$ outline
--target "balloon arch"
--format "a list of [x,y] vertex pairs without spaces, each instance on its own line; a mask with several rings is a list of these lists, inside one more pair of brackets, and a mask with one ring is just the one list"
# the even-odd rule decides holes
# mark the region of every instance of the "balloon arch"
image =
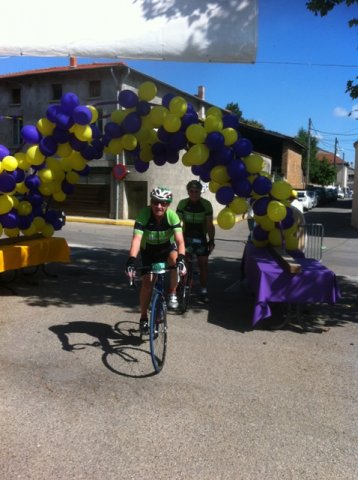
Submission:
[[[91,160],[101,158],[105,152],[116,155],[124,151],[133,153],[136,172],[145,172],[153,161],[158,166],[179,161],[181,151],[185,151],[181,158],[182,163],[204,182],[208,182],[210,191],[215,194],[217,202],[223,206],[216,219],[220,228],[229,229],[235,225],[236,217],[252,210],[256,224],[253,231],[253,241],[258,246],[272,245],[279,246],[284,242],[287,249],[296,249],[298,244],[296,236],[297,228],[290,202],[293,187],[285,181],[272,181],[267,173],[263,171],[264,162],[262,157],[254,153],[251,140],[241,137],[239,130],[239,120],[236,114],[224,113],[217,107],[208,108],[204,121],[199,118],[192,105],[183,98],[169,93],[163,96],[161,105],[151,103],[157,93],[157,86],[148,80],[140,85],[137,93],[127,89],[121,91],[118,96],[118,102],[122,108],[112,111],[102,133],[97,127],[98,111],[93,105],[81,105],[78,97],[73,93],[65,93],[58,104],[51,104],[47,109],[45,117],[39,119],[36,125],[25,125],[21,131],[23,146],[13,156],[5,145],[0,145],[0,233],[10,237],[40,233],[47,238],[63,227],[63,220],[58,211],[50,208],[51,199],[61,203],[71,194],[80,178],[89,174]],[[125,172],[117,171],[118,179],[124,179]]]

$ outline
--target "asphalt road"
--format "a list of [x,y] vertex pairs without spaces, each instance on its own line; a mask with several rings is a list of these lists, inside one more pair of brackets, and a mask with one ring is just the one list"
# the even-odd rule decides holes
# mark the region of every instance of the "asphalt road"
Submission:
[[193,307],[185,316],[169,315],[168,358],[161,375],[153,375],[148,343],[140,341],[137,331],[138,312],[136,291],[128,289],[123,270],[132,228],[69,222],[60,234],[71,244],[72,264],[50,267],[59,277],[48,277],[40,272],[34,277],[20,277],[11,284],[17,295],[1,287],[0,354],[0,478],[42,480],[67,479],[232,480],[282,479],[293,480],[352,480],[358,477],[357,404],[358,232],[349,227],[350,203],[342,201],[307,213],[307,221],[323,221],[326,231],[323,263],[336,272],[343,297],[335,306],[313,306],[310,319],[318,328],[309,332],[294,325],[279,331],[253,330],[250,323],[253,303],[251,295],[238,281],[241,257],[247,232],[244,222],[229,231],[217,230],[216,250],[211,260],[210,305],[202,306],[194,299]]

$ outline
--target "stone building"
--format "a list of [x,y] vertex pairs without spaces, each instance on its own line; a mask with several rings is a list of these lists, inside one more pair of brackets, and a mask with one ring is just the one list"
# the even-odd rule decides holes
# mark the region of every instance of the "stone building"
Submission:
[[[73,92],[79,97],[81,105],[94,105],[100,113],[98,126],[102,132],[111,112],[118,107],[117,100],[119,92],[125,89],[136,91],[141,83],[150,80],[156,84],[158,91],[153,103],[160,104],[163,96],[168,93],[181,96],[191,103],[201,119],[205,117],[205,111],[213,105],[204,100],[204,87],[199,87],[198,94],[190,94],[133,69],[120,62],[83,64],[78,64],[76,58],[71,57],[69,66],[19,72],[0,76],[0,113],[3,119],[0,123],[0,144],[5,144],[13,153],[21,148],[20,129],[25,125],[36,125],[37,121],[44,116],[49,105],[58,103],[62,95],[67,92]],[[142,205],[148,204],[150,190],[157,185],[165,185],[172,189],[174,196],[174,209],[178,200],[186,195],[185,185],[193,176],[190,168],[184,167],[181,162],[156,166],[152,161],[146,173],[140,173],[135,170],[130,154],[115,155],[105,154],[100,160],[90,160],[91,171],[87,177],[82,177],[73,194],[69,195],[62,207],[68,215],[90,216],[117,219],[134,219]],[[302,146],[290,137],[241,124],[240,134],[252,141],[255,151],[263,156],[267,171],[271,171],[281,178],[285,178],[296,188],[302,188],[303,183],[301,163]],[[117,181],[112,174],[113,166],[117,163],[124,163],[129,172],[123,181]],[[215,216],[224,207],[217,203],[213,194],[207,188],[203,195],[213,202]]]

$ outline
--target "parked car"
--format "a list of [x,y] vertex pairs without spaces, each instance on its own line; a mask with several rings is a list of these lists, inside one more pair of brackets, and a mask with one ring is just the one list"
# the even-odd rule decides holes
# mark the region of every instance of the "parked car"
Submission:
[[297,198],[302,204],[303,210],[306,211],[312,209],[313,207],[312,199],[308,194],[306,190],[300,190],[298,191],[297,192]]
[[318,191],[312,190],[307,190],[307,195],[311,197],[312,201],[312,208],[314,208],[318,206],[319,200],[319,196],[317,192]]

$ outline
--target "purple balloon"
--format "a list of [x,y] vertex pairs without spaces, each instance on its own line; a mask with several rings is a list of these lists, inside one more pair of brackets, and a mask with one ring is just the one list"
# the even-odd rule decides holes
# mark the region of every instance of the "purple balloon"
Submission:
[[56,153],[58,146],[53,136],[49,136],[42,138],[39,145],[39,148],[42,154],[47,157],[54,155]]
[[256,215],[261,216],[266,215],[267,211],[267,207],[269,202],[270,202],[270,198],[268,197],[264,197],[257,199],[253,204],[253,210]]
[[220,150],[224,147],[225,139],[223,135],[219,132],[213,132],[209,133],[206,138],[205,141],[206,144],[210,150]]
[[71,133],[67,130],[66,129],[62,129],[56,126],[53,131],[52,136],[57,143],[65,143],[69,141],[71,137]]
[[148,170],[149,166],[149,162],[143,162],[143,161],[139,159],[135,159],[134,164],[135,170],[140,173],[143,173]]
[[151,106],[147,101],[141,100],[140,100],[137,105],[136,108],[137,113],[141,116],[145,116],[149,114],[151,110]]
[[9,155],[10,155],[10,153],[9,149],[5,146],[0,144],[0,160],[1,160],[5,157]]
[[223,128],[232,128],[236,130],[239,128],[239,119],[237,115],[233,113],[229,114],[225,114],[222,119],[223,123]]
[[216,200],[221,204],[226,205],[230,203],[234,198],[235,194],[233,188],[228,186],[223,186],[218,189],[216,193]]
[[238,159],[233,159],[227,166],[227,170],[228,174],[232,180],[237,180],[241,178],[246,178],[248,174],[246,167],[246,166],[242,160]]
[[270,192],[272,187],[272,183],[270,179],[264,176],[259,176],[253,181],[252,186],[253,191],[259,195],[266,195]]
[[119,93],[118,97],[118,101],[121,106],[125,108],[132,108],[137,106],[139,100],[137,95],[136,93],[132,91],[127,89],[128,90],[123,90]]
[[251,193],[252,189],[251,183],[246,178],[242,178],[232,182],[232,186],[234,191],[238,196],[243,197],[249,197]]
[[238,157],[245,157],[251,154],[253,147],[252,142],[248,139],[244,138],[240,138],[233,146],[234,151]]
[[78,96],[73,93],[69,92],[65,94],[64,94],[61,99],[61,108],[64,113],[71,114],[74,110],[74,109],[80,105],[80,102]]
[[124,119],[122,123],[122,127],[125,132],[128,133],[132,133],[139,132],[137,131],[141,128],[142,122],[140,116],[135,112],[130,112]]
[[4,193],[8,193],[13,191],[15,189],[16,185],[16,181],[13,175],[10,175],[10,174],[6,172],[2,172],[0,175],[0,192]]
[[0,222],[4,228],[14,228],[18,227],[19,220],[17,212],[16,212],[12,210],[6,214],[0,215]]
[[268,232],[263,229],[260,225],[255,225],[252,233],[254,239],[258,241],[264,241],[268,239]]
[[105,134],[109,135],[111,139],[114,138],[119,138],[122,136],[123,132],[123,131],[120,125],[114,122],[108,122],[105,126],[104,128]]
[[41,134],[35,126],[31,125],[26,125],[28,126],[24,126],[21,130],[21,135],[25,143],[32,144],[38,144],[43,136]]
[[36,191],[40,186],[41,182],[38,176],[33,174],[28,176],[27,177],[24,182],[27,188],[31,191]]
[[53,123],[56,123],[57,117],[58,114],[61,113],[61,109],[60,105],[56,105],[58,104],[54,105],[50,105],[47,109],[46,113],[46,117]]
[[171,93],[166,93],[162,98],[162,105],[166,107],[167,108],[169,108],[170,101],[175,97],[175,94]]

